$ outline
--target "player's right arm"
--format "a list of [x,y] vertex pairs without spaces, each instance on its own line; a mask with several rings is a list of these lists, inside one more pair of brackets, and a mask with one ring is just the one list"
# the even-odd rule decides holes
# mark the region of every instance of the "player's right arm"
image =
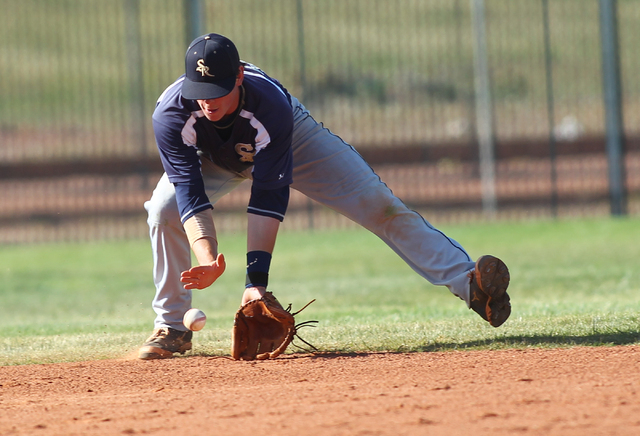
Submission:
[[224,255],[217,250],[218,246],[213,219],[211,215],[211,211],[208,209],[194,215],[185,221],[184,228],[191,247],[198,261],[199,265],[181,273],[181,280],[184,284],[185,289],[203,289],[213,284],[224,271],[226,266]]
[[179,91],[182,81],[178,80],[165,91],[159,100],[153,115],[153,128],[163,167],[170,181],[174,185],[179,212],[188,239],[199,265],[182,273],[181,279],[186,289],[202,289],[212,284],[225,270],[224,256],[219,253],[215,228],[211,212],[212,206],[206,194],[200,168],[201,162],[197,153],[195,132],[192,127],[195,119],[192,113],[197,107],[186,107],[190,103],[181,99]]

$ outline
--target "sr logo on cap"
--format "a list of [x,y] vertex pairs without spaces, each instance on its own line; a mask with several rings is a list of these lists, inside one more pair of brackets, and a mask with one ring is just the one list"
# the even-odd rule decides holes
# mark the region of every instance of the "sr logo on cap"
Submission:
[[204,59],[199,59],[197,62],[197,66],[196,71],[200,72],[203,76],[215,77],[215,75],[210,74],[209,71],[209,67],[204,64]]

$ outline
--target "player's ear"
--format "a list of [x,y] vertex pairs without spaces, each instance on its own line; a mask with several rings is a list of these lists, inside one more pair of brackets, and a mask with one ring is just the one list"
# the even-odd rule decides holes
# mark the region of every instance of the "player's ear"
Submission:
[[235,86],[239,86],[242,84],[244,77],[244,67],[242,66],[240,66],[236,77],[236,81]]

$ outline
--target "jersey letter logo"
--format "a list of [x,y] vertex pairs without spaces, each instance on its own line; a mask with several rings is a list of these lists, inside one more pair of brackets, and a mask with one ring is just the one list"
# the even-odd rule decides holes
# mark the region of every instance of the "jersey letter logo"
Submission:
[[253,158],[255,153],[254,147],[250,144],[237,143],[235,147],[236,153],[241,156],[239,160],[242,162],[253,162]]
[[215,76],[209,73],[209,67],[204,64],[204,59],[199,59],[197,62],[198,68],[197,66],[196,71],[201,73],[203,77],[206,76],[211,77],[215,77]]

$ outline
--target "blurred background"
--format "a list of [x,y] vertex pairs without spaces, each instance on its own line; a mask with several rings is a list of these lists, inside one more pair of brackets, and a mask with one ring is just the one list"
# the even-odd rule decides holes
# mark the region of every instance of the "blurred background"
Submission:
[[[0,0],[0,244],[146,237],[147,231],[144,206],[162,172],[150,122],[157,96],[183,72],[185,47],[199,34],[219,32],[236,42],[242,59],[255,64],[277,79],[306,105],[316,119],[354,146],[400,198],[435,224],[481,220],[518,220],[640,214],[640,25],[640,0],[73,0]],[[295,192],[282,231],[353,226],[347,220]],[[220,231],[244,231],[248,181],[215,206],[216,225]]]

